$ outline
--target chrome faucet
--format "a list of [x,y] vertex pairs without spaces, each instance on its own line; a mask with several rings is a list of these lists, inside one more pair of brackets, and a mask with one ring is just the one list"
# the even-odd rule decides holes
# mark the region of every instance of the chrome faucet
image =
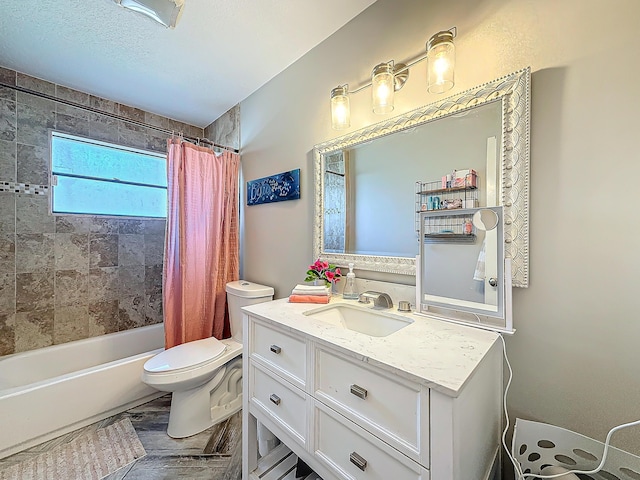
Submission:
[[393,308],[393,303],[391,298],[388,294],[374,291],[367,291],[360,294],[358,301],[361,303],[369,303],[372,298],[374,301],[374,306],[378,307],[389,308]]

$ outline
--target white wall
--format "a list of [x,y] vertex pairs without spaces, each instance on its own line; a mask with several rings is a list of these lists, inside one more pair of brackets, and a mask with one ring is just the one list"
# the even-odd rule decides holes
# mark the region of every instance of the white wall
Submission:
[[[509,403],[511,414],[559,425],[602,440],[612,425],[640,418],[640,326],[636,299],[640,297],[639,215],[635,210],[639,180],[637,139],[640,128],[640,97],[637,86],[640,70],[640,1],[636,0],[465,0],[450,1],[380,0],[241,104],[241,122],[244,180],[301,167],[302,195],[301,200],[245,208],[244,275],[247,279],[275,286],[278,298],[287,295],[294,284],[302,280],[311,258],[313,197],[312,146],[343,133],[330,130],[329,89],[346,82],[354,87],[366,81],[374,64],[391,59],[402,61],[420,54],[429,35],[455,25],[458,29],[455,93],[527,66],[532,68],[530,288],[514,290],[514,317],[517,333],[507,340],[515,376]],[[408,83],[396,97],[395,116],[440,98],[426,93],[424,68],[422,63],[411,70]],[[352,131],[380,120],[370,112],[368,90],[352,96]],[[640,428],[615,434],[614,444],[640,455]]]

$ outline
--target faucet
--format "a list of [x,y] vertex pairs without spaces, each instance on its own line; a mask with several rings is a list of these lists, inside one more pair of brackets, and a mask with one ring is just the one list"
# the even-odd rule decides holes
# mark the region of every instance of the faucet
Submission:
[[358,301],[361,303],[369,303],[372,298],[374,301],[374,306],[378,307],[389,308],[393,308],[393,303],[391,298],[388,294],[374,291],[367,291],[360,294]]

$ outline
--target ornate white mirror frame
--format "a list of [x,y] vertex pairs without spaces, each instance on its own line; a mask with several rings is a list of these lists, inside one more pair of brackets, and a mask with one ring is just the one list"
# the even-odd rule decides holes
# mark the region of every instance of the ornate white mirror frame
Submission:
[[314,146],[314,174],[315,192],[313,250],[314,257],[343,267],[352,261],[361,270],[410,275],[416,275],[415,258],[337,253],[323,251],[324,239],[324,156],[367,142],[474,108],[489,102],[500,101],[502,106],[502,124],[500,204],[504,207],[504,220],[505,256],[512,259],[513,287],[528,287],[529,233],[529,140],[530,118],[530,67],[469,90],[387,120]]

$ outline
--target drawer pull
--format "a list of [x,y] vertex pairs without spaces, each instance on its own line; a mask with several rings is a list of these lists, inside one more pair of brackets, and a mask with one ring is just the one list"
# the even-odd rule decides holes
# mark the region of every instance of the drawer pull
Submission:
[[269,398],[270,398],[270,401],[276,405],[278,405],[281,403],[281,399],[275,394],[271,394]]
[[350,393],[362,399],[366,399],[367,395],[367,390],[355,384],[354,384],[350,386]]
[[367,461],[365,459],[355,452],[354,452],[352,453],[351,453],[349,458],[351,463],[352,463],[361,470],[364,471],[367,465]]
[[281,347],[280,347],[276,345],[271,345],[270,347],[270,351],[276,354],[280,354],[281,352]]

